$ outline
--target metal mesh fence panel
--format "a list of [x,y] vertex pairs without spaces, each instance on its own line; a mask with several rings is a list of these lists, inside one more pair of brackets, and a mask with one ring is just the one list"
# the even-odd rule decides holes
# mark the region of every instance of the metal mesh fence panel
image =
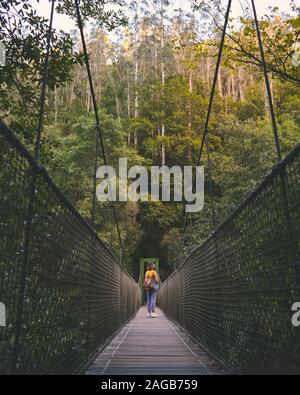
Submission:
[[192,252],[181,266],[163,283],[158,295],[158,302],[162,309],[189,331],[191,335],[209,351],[227,366],[244,373],[300,373],[300,327],[292,326],[292,305],[300,300],[300,147],[299,144],[263,181],[257,188],[237,209],[228,220],[224,223],[199,247]]
[[86,363],[105,341],[127,320],[134,315],[140,304],[140,289],[132,277],[121,267],[113,254],[56,187],[44,169],[40,167],[7,127],[0,122],[0,302],[6,306],[6,326],[0,326],[0,372],[4,374],[17,373],[60,374],[73,373]]

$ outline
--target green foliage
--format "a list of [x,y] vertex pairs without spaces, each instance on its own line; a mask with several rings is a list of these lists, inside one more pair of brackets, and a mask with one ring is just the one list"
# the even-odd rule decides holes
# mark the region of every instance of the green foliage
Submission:
[[[121,25],[126,26],[127,20],[122,11],[123,1],[121,0],[80,0],[80,6],[81,14],[83,21],[87,21],[93,18],[101,26],[106,28],[110,31]],[[77,15],[74,5],[74,1],[70,0],[57,0],[57,11],[60,13],[69,15],[76,19]],[[115,8],[119,8],[116,11]]]
[[256,122],[251,120],[240,123],[238,121],[226,123],[222,128],[223,143],[221,148],[213,152],[212,156],[213,176],[214,182],[218,185],[219,197],[219,208],[222,214],[220,219],[224,219],[245,198],[248,193],[254,189],[257,184],[276,162],[274,143],[271,127],[269,122],[264,120]]
[[[93,17],[95,22],[88,46],[97,101],[101,106],[100,121],[108,163],[118,169],[119,157],[128,157],[128,165],[161,165],[163,147],[166,154],[166,165],[191,165],[196,163],[204,128],[219,36],[219,25],[222,18],[219,1],[196,3],[195,7],[200,10],[200,21],[182,14],[172,20],[166,12],[167,2],[141,3],[141,16],[136,14],[128,29],[116,32],[118,43],[114,43],[104,29],[109,30],[125,23],[124,12],[115,11],[121,2],[117,0],[108,2],[114,11],[109,10],[103,1],[80,1],[84,22]],[[190,250],[204,241],[212,230],[212,197],[214,201],[217,225],[221,223],[238,205],[272,167],[276,159],[274,144],[253,22],[246,14],[241,20],[240,30],[232,28],[227,39],[209,125],[209,138],[212,167],[212,183],[209,183],[206,162],[208,153],[204,150],[201,163],[205,165],[205,210],[188,217],[188,229],[180,252],[179,250],[184,213],[183,204],[158,202],[116,203],[128,268],[138,278],[138,258],[156,255],[161,259],[162,274],[164,279]],[[50,74],[45,123],[42,139],[41,159],[58,185],[87,220],[91,220],[91,214],[95,157],[95,123],[86,73],[81,54],[75,50],[79,47],[78,36],[53,31],[49,70]],[[0,39],[8,46],[7,66],[0,68],[0,92],[1,114],[31,150],[33,147],[46,42],[47,20],[36,15],[29,1],[6,0],[0,3]],[[260,24],[269,70],[283,156],[300,140],[299,67],[293,67],[291,60],[293,44],[299,39],[299,23],[297,17],[281,18],[275,9]],[[101,238],[119,255],[118,239],[110,204],[96,202],[95,228]],[[68,0],[58,0],[58,11],[75,17],[73,3]],[[138,2],[129,2],[129,15],[135,12]],[[98,158],[98,167],[102,164],[101,152]],[[201,22],[200,32],[194,27]],[[162,124],[166,130],[162,136]],[[157,11],[151,13],[151,7]]]
[[267,119],[258,121],[250,120],[242,122],[236,120],[227,122],[221,126],[219,132],[222,136],[222,144],[211,153],[212,167],[212,195],[210,189],[208,178],[206,173],[205,194],[205,203],[203,211],[192,216],[189,221],[183,248],[176,262],[180,262],[183,258],[191,249],[205,241],[213,228],[212,196],[214,204],[216,225],[221,224],[259,183],[276,162],[276,153],[270,123]]
[[[72,200],[78,203],[78,208],[81,208],[81,201],[84,206],[87,195],[91,197],[94,167],[95,147],[95,120],[92,113],[87,116],[80,116],[74,125],[53,125],[46,127],[44,135],[44,141],[42,153],[51,173],[54,177],[59,186],[63,189]],[[106,148],[108,164],[118,166],[118,157],[122,148],[123,138],[123,133],[118,122],[104,111],[100,111],[101,127],[103,131],[104,143]],[[102,165],[101,153],[99,151],[98,165]],[[50,147],[49,151],[45,152],[46,147]]]
[[[180,245],[181,235],[180,229],[176,228],[171,228],[167,233],[166,232],[162,238],[161,245],[161,247],[167,252],[165,252],[167,260],[169,266],[174,265],[174,263],[177,263],[178,259],[178,246]],[[169,271],[173,269],[173,267],[169,267]]]
[[[0,97],[1,117],[13,123],[14,129],[22,134],[24,122],[28,131],[24,136],[29,143],[33,140],[33,133],[35,129],[37,117],[37,111],[39,107],[40,89],[43,67],[45,60],[48,29],[48,21],[44,18],[37,15],[29,1],[5,0],[0,3],[0,41],[6,46],[6,65],[0,68]],[[70,35],[62,32],[58,33],[53,29],[51,53],[49,64],[49,87],[52,88],[56,85],[61,85],[70,79],[70,75],[73,65],[81,60],[80,55],[73,50],[74,44]]]

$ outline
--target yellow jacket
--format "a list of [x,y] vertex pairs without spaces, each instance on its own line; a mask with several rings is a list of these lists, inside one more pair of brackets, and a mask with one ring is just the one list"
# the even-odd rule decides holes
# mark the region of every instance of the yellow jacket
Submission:
[[159,281],[159,277],[156,271],[154,270],[147,270],[145,274],[145,279],[152,279],[158,281]]

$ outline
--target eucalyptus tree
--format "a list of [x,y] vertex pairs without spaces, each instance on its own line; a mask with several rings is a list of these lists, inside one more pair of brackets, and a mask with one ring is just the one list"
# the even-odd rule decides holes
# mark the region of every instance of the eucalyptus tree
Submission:
[[[269,12],[261,18],[259,22],[267,66],[268,71],[281,80],[293,82],[300,84],[300,68],[292,61],[298,53],[297,46],[300,36],[300,8],[295,0],[289,1],[290,11],[287,13],[282,13],[279,7],[269,8]],[[253,16],[253,11],[247,0],[240,0],[242,14],[238,20],[238,24],[231,18],[231,28],[227,30],[227,38],[225,46],[226,51],[225,55],[229,61],[236,62],[262,69],[262,64],[259,53]],[[193,9],[203,14],[209,22],[209,31],[221,33],[223,27],[224,9],[220,0],[192,0]]]
[[[133,70],[134,80],[133,84],[134,94],[134,118],[138,118],[139,116],[140,105],[139,100],[140,93],[139,92],[139,87],[141,76],[140,77],[141,65],[141,52],[140,48],[141,38],[141,33],[143,21],[143,18],[147,16],[149,4],[147,0],[137,1],[139,0],[134,0],[129,2],[128,6],[129,14],[131,17],[132,22],[129,24],[129,28],[133,33]],[[133,134],[134,141],[134,145],[138,146],[138,136],[135,130]],[[128,138],[130,142],[130,133]]]
[[[164,99],[165,75],[165,56],[164,52],[165,46],[165,27],[166,13],[166,9],[170,4],[170,0],[152,0],[156,8],[156,12],[158,13],[160,20],[160,47],[161,51],[160,62],[161,77],[162,91],[162,98]],[[165,166],[166,160],[166,155],[164,142],[162,141],[161,152],[161,164]],[[163,141],[166,131],[165,128],[164,113],[164,108],[160,128],[160,132]]]
[[[38,15],[32,1],[26,0],[1,0],[0,5],[0,42],[6,46],[6,64],[0,68],[0,97],[1,117],[6,119],[9,123],[14,124],[16,131],[20,131],[28,142],[32,142],[37,116],[38,104],[40,96],[40,85],[43,78],[43,65],[45,61],[48,29],[48,19]],[[49,72],[48,89],[51,91],[71,80],[74,64],[83,63],[82,53],[75,48],[73,39],[71,34],[62,31],[58,31],[54,28],[52,32],[51,49],[49,64]],[[126,23],[126,19],[121,9],[117,10],[109,9],[109,5],[121,6],[121,0],[81,0],[80,7],[84,22],[92,18],[99,24],[110,30]],[[57,0],[57,11],[75,17],[75,10],[73,0]]]

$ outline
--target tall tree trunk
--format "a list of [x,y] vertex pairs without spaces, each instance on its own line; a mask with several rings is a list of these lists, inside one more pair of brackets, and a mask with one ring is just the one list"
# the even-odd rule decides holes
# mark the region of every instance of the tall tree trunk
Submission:
[[[189,100],[189,111],[188,128],[191,129],[192,127],[192,96],[191,96],[193,92],[193,71],[194,70],[190,69],[189,74],[189,91],[190,95]],[[191,162],[192,158],[192,154],[190,145],[188,145],[187,152],[188,161]],[[189,132],[190,134],[190,129]]]
[[218,75],[218,89],[220,96],[223,96],[222,82],[221,69],[220,67]]
[[[138,60],[138,56],[136,52],[135,59],[135,70],[134,74],[135,92],[134,111],[134,118],[138,118],[139,114],[139,103],[138,84],[138,65],[139,67]],[[136,130],[134,133],[134,145],[136,145],[137,147],[138,142]],[[136,47],[136,51],[137,53],[137,49]]]
[[[131,105],[130,88],[130,82],[129,69],[127,69],[127,112],[128,118],[131,118]],[[131,134],[129,130],[127,138],[128,140],[128,144],[130,144],[131,140]]]
[[58,115],[58,99],[57,88],[55,84],[54,89],[54,123],[57,123]]
[[[139,91],[138,87],[139,73],[139,56],[138,52],[139,38],[139,30],[138,23],[139,17],[138,2],[136,2],[135,15],[135,22],[134,43],[134,118],[138,118],[139,114]],[[138,139],[136,131],[134,131],[134,145],[137,146],[138,144]]]
[[156,37],[154,37],[154,62],[155,76],[157,77],[158,64],[158,60],[157,49]]
[[235,83],[234,75],[232,72],[231,77],[231,84],[232,96],[235,101],[236,98]]
[[[162,96],[164,101],[164,97],[165,91],[164,93],[165,83],[165,74],[164,53],[164,45],[165,47],[164,38],[164,31],[163,10],[163,0],[161,0],[161,79],[163,94]],[[166,160],[165,147],[164,143],[163,142],[161,149],[161,159],[162,165],[165,165]],[[165,126],[164,119],[162,120],[161,131],[161,136],[164,137],[165,135]],[[165,115],[164,112],[164,107],[163,109],[163,119]]]
[[90,110],[90,94],[89,83],[87,79],[86,86],[86,110],[88,114]]
[[104,61],[103,62],[104,54],[104,48],[103,35],[101,35],[100,46],[100,64],[99,77],[98,94],[99,102],[101,101],[102,95],[102,81],[101,76],[102,70],[105,68],[103,67]]
[[68,102],[69,104],[69,108],[71,108],[73,102],[76,96],[75,97],[74,91],[75,85],[75,81],[72,81],[70,85],[69,94],[69,98]]
[[116,87],[114,78],[110,72],[109,73],[109,78],[111,82],[114,94],[115,100],[116,110],[116,114],[119,121],[120,121],[120,103],[119,98],[118,96]]
[[243,84],[243,70],[240,66],[239,68],[238,73],[238,82],[239,96],[241,101],[245,100],[244,99]]
[[211,83],[210,82],[210,69],[211,65],[210,63],[210,59],[209,54],[206,59],[206,76],[207,84]]
[[193,73],[192,69],[190,69],[189,76],[189,91],[190,95],[189,102],[189,116],[188,127],[191,128],[192,126],[192,97],[191,97],[193,90]]

